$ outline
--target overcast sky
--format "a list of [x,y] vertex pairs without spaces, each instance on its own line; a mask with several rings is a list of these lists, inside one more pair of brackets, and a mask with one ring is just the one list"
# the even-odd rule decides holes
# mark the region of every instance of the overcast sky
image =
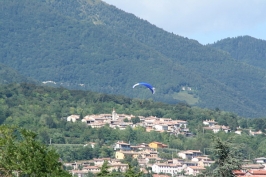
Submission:
[[103,1],[116,7],[126,12],[131,13],[142,19],[146,20],[160,28],[178,35],[199,41],[202,44],[212,43],[228,37],[235,37],[244,35],[248,35],[260,39],[266,40],[266,0],[103,0]]

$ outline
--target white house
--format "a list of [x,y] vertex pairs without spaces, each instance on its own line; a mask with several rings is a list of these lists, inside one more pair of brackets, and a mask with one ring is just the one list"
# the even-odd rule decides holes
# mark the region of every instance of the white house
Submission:
[[176,120],[174,121],[178,123],[180,128],[182,127],[185,128],[187,127],[187,121],[181,120]]
[[119,141],[115,144],[114,149],[114,150],[118,150],[127,151],[131,150],[130,144],[122,142],[119,142]]
[[186,171],[186,174],[189,175],[195,176],[202,172],[202,171],[206,169],[206,168],[198,166],[188,166],[185,171]]
[[88,173],[88,172],[95,173],[99,173],[100,172],[100,168],[102,167],[96,166],[87,166],[82,168],[85,170],[87,170],[87,175]]
[[221,130],[222,130],[227,133],[231,131],[229,127],[223,125],[223,126],[218,125],[214,125],[209,127],[204,127],[205,130],[211,130],[215,133],[217,133]]
[[116,163],[112,163],[110,164],[109,165],[109,169],[107,170],[111,171],[115,170],[117,171],[121,170],[119,171],[124,172],[128,169],[128,164]]
[[190,160],[194,162],[205,161],[211,161],[211,159],[209,157],[205,156],[198,156],[193,158]]
[[159,163],[158,163],[156,163],[152,165],[152,172],[159,174],[160,173],[168,173],[172,175],[173,176],[175,174],[182,172],[183,168],[184,169],[182,165],[176,164]]
[[107,161],[109,164],[111,162],[111,158],[93,158],[93,163],[94,161],[95,166],[102,166],[105,161]]
[[265,164],[266,162],[266,158],[264,157],[258,157],[260,158],[255,158],[254,161],[255,163],[260,164]]
[[186,151],[180,151],[178,154],[178,156],[182,158],[183,159],[191,159],[198,156],[201,156],[202,154],[200,150],[188,150]]
[[88,170],[71,170],[72,176],[82,177],[86,177],[88,173]]
[[236,130],[235,133],[241,135],[242,133],[242,131],[240,130]]
[[157,131],[167,131],[168,129],[168,125],[164,124],[156,124],[152,127]]
[[214,161],[199,161],[198,164],[198,166],[205,167],[209,167],[216,162]]
[[67,121],[77,122],[75,121],[81,117],[78,115],[71,115],[67,117]]
[[251,136],[252,134],[254,136],[263,134],[264,133],[260,130],[256,132],[254,132],[250,130],[249,132]]
[[209,127],[213,126],[217,124],[218,123],[213,120],[206,120],[202,122],[204,123],[202,124],[209,126]]

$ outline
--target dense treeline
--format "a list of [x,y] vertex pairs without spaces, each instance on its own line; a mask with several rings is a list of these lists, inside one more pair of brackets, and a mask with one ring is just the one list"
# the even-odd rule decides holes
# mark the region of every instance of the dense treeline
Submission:
[[261,40],[248,36],[241,36],[239,37],[232,38],[228,38],[218,41],[213,44],[209,44],[208,46],[216,48],[227,52],[236,59],[238,60],[262,69],[266,69],[265,57],[266,57],[265,53],[266,53],[265,48],[266,50],[266,44],[265,40]]
[[[112,144],[119,140],[123,140],[132,144],[155,141],[159,141],[169,145],[169,147],[177,150],[192,149],[199,149],[205,152],[204,148],[208,148],[210,144],[212,133],[207,131],[203,131],[202,120],[216,120],[219,124],[229,126],[232,130],[236,130],[239,126],[245,131],[241,136],[233,133],[227,134],[222,132],[218,134],[224,139],[231,137],[235,137],[235,142],[246,144],[245,155],[249,158],[266,155],[264,135],[254,137],[249,135],[248,128],[265,131],[266,125],[266,119],[262,118],[258,119],[249,119],[240,117],[234,114],[222,111],[218,109],[213,110],[191,107],[185,104],[166,104],[149,100],[132,99],[120,96],[102,94],[88,91],[70,90],[62,88],[55,88],[38,86],[31,84],[13,84],[0,87],[0,119],[2,124],[10,124],[29,129],[35,131],[38,135],[38,139],[46,144],[52,144],[57,147],[58,151],[65,161],[88,159],[113,156]],[[187,138],[181,135],[177,136],[166,133],[162,133],[152,132],[148,133],[141,127],[133,129],[129,127],[124,130],[110,129],[107,125],[99,129],[95,129],[88,127],[83,123],[79,121],[75,123],[65,121],[66,117],[72,114],[78,114],[82,117],[89,114],[111,113],[114,107],[117,113],[132,114],[136,116],[153,116],[176,119],[187,120],[190,131],[195,135],[191,138]],[[94,149],[89,146],[78,146],[87,142],[97,142],[98,146]],[[59,145],[61,144],[78,144],[76,146]]]
[[69,177],[71,176],[68,172],[63,170],[63,164],[59,160],[60,156],[54,150],[39,142],[35,140],[36,136],[34,132],[21,128],[13,126],[4,126],[0,125],[0,159],[1,157],[0,165],[0,176],[38,176]]
[[214,109],[216,107],[247,117],[261,117],[265,115],[265,110],[263,106],[265,101],[265,70],[260,70],[235,60],[227,53],[219,51],[208,46],[204,46],[195,41],[165,31],[131,14],[126,13],[101,1],[92,1],[62,0],[54,1],[50,0],[44,1],[38,0],[33,3],[29,0],[1,0],[0,16],[3,16],[0,43],[0,62],[16,70],[26,76],[31,77],[41,82],[52,80],[65,87],[73,89],[91,90],[103,93],[122,94],[133,98],[137,97],[146,99],[150,98],[149,92],[128,89],[137,82],[146,81],[154,84],[158,92],[153,96],[153,100],[171,103],[176,103],[184,98],[177,95],[183,86],[189,86],[193,90],[187,93],[185,99],[194,98],[194,104],[198,106]]
[[[19,73],[13,69],[10,68],[0,63],[0,84],[4,84],[17,83],[28,82],[32,82],[32,83],[35,81],[28,79],[30,78],[27,78],[23,76]],[[35,83],[37,83],[36,81]]]

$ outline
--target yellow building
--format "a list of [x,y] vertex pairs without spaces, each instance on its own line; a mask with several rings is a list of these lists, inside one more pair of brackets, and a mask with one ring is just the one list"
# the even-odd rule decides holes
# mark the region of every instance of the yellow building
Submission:
[[167,148],[168,146],[162,143],[158,142],[151,142],[150,144],[149,142],[149,147],[152,148],[156,149],[161,148]]
[[136,158],[141,154],[139,152],[129,151],[116,151],[115,156],[116,159],[124,159],[126,155],[133,157],[131,158]]

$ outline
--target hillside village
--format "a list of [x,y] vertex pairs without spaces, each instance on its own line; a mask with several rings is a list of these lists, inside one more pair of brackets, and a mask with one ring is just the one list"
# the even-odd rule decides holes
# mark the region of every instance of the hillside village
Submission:
[[[178,151],[173,149],[169,149],[168,145],[158,142],[143,143],[136,145],[131,145],[130,142],[117,141],[113,146],[114,154],[114,159],[109,157],[105,158],[73,162],[63,164],[70,169],[70,171],[73,175],[84,176],[90,172],[93,173],[98,173],[104,161],[108,162],[110,171],[116,170],[117,171],[125,172],[129,165],[121,162],[126,158],[129,157],[133,159],[137,159],[141,171],[145,173],[162,174],[167,174],[171,176],[183,176],[190,175],[195,176],[208,168],[209,166],[215,162],[203,152],[199,150],[194,150],[192,149],[184,151]],[[112,128],[118,128],[122,130],[129,126],[133,127],[141,126],[145,128],[147,132],[153,131],[162,132],[167,132],[174,135],[182,134],[187,137],[194,136],[188,129],[188,122],[183,120],[173,120],[170,118],[146,117],[138,116],[139,120],[134,123],[131,121],[136,118],[134,115],[119,114],[118,115],[114,109],[111,114],[88,115],[79,120],[82,122],[93,128],[99,128],[107,124]],[[245,161],[243,167],[243,171],[236,171],[234,172],[236,176],[251,176],[266,175],[266,157],[255,158],[253,161]],[[230,128],[223,125],[219,125],[213,120],[206,120],[202,122],[204,131],[211,131],[215,133],[222,131],[227,133],[231,132]],[[174,156],[170,160],[160,158],[159,154],[162,149],[167,149],[171,151]],[[74,122],[78,121],[81,117],[78,115],[72,115],[67,117],[67,121]],[[253,136],[263,133],[260,131],[256,132],[250,131],[250,135]],[[93,141],[86,144],[94,148],[95,144]],[[241,128],[233,133],[241,135]]]

